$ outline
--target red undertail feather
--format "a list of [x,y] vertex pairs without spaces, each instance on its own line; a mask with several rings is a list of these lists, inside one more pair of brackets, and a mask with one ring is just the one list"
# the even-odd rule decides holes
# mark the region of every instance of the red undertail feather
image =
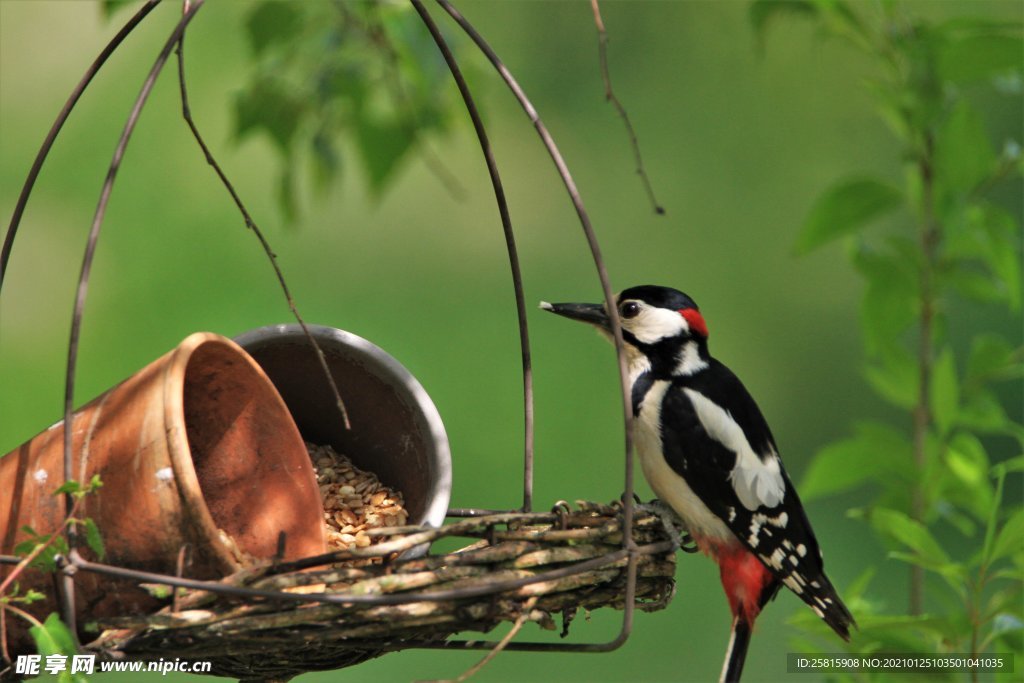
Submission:
[[752,626],[761,609],[764,591],[774,579],[771,573],[757,557],[744,547],[738,544],[729,544],[715,548],[715,556],[719,565],[722,585],[728,599],[732,614]]

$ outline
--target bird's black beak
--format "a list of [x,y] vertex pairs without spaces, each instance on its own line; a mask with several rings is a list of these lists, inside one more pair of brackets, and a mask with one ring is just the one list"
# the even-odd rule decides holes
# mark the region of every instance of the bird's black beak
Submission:
[[611,325],[609,317],[601,304],[563,303],[555,303],[541,302],[540,307],[543,309],[565,317],[594,325],[605,331],[610,331]]

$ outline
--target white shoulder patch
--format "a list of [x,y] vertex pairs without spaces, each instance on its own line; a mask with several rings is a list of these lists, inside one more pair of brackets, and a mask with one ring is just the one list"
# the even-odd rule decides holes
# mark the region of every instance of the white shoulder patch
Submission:
[[729,477],[738,498],[745,508],[752,511],[763,505],[772,508],[781,503],[785,494],[785,483],[782,476],[779,459],[775,453],[770,453],[763,462],[750,445],[742,429],[727,411],[699,392],[686,387],[685,392],[691,401],[702,425],[709,435],[737,455],[736,463]]

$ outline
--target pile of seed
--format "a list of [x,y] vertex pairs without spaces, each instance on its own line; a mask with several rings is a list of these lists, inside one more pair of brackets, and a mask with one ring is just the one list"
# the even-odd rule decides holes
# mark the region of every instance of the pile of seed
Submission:
[[381,536],[369,536],[366,532],[370,529],[406,525],[408,516],[401,493],[383,485],[375,474],[355,467],[346,456],[336,453],[330,445],[318,445],[307,442],[306,445],[314,467],[324,509],[325,528],[328,550],[345,550],[355,548],[363,548],[386,538]]

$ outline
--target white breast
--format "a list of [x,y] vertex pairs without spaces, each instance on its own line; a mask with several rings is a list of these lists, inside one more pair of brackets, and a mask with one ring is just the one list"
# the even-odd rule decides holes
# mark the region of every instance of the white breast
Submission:
[[724,522],[708,509],[692,490],[685,480],[670,467],[663,455],[660,428],[660,410],[663,397],[671,382],[660,380],[654,382],[641,403],[635,426],[635,444],[645,478],[659,499],[671,506],[685,523],[691,536],[727,541],[735,538]]

